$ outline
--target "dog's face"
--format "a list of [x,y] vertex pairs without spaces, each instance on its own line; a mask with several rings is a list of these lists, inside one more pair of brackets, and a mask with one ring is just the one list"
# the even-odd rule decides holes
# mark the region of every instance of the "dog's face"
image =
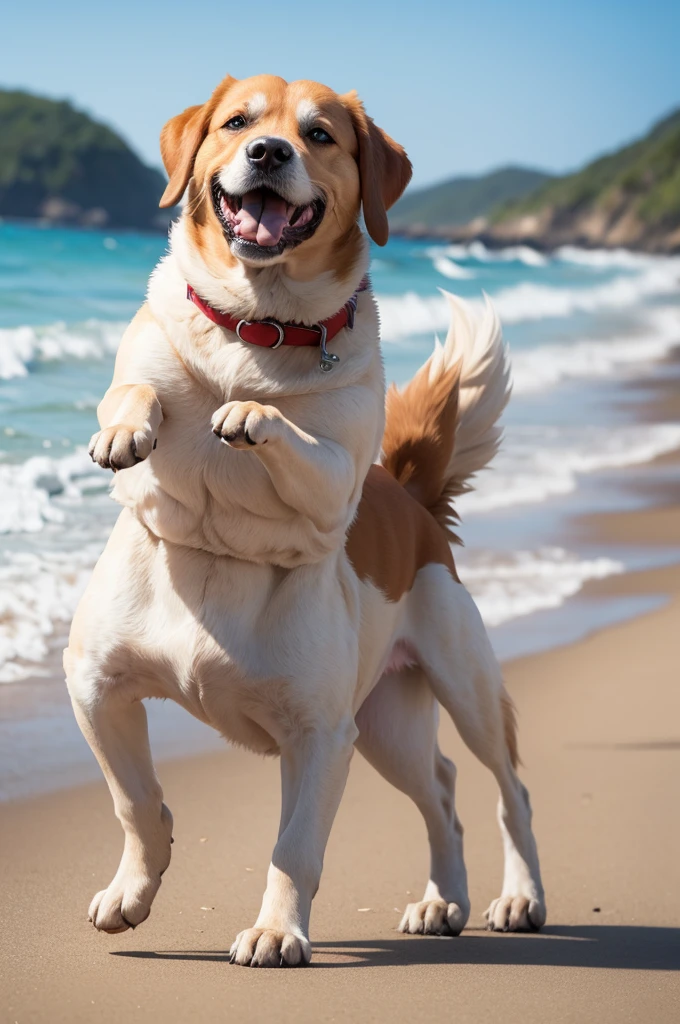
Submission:
[[173,206],[190,184],[186,211],[199,247],[230,264],[235,260],[254,266],[308,257],[312,260],[342,244],[355,232],[362,203],[367,230],[378,244],[386,243],[388,232],[386,211],[404,191],[412,170],[404,151],[369,119],[355,93],[341,96],[321,84],[304,81],[290,83],[273,76],[259,76],[244,80],[224,79],[206,104],[189,108],[166,124],[161,137],[161,152],[170,180],[160,206]]

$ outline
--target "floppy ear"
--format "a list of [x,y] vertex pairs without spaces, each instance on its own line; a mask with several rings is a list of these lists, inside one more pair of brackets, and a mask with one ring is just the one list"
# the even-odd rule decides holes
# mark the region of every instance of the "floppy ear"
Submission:
[[181,198],[192,175],[194,162],[198,150],[207,132],[208,120],[208,103],[190,107],[167,122],[161,132],[160,145],[163,162],[169,177],[169,182],[158,205],[162,208],[171,207],[177,204]]
[[369,234],[378,245],[385,245],[389,236],[389,227],[386,212],[402,194],[412,176],[412,166],[403,148],[378,127],[366,113],[358,94],[354,91],[341,98],[352,119],[359,146],[358,160],[364,221]]
[[163,162],[169,177],[169,182],[159,204],[162,208],[174,206],[179,202],[192,175],[196,154],[208,131],[210,120],[218,104],[228,89],[235,83],[235,79],[228,75],[217,86],[208,102],[190,107],[168,121],[162,129],[160,140],[160,146]]

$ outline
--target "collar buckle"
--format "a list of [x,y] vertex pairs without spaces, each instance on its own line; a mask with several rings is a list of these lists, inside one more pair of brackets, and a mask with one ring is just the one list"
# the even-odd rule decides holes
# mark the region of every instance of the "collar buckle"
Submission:
[[235,332],[240,341],[248,342],[248,339],[243,337],[241,333],[242,326],[250,326],[254,323],[270,325],[276,329],[278,333],[278,337],[274,343],[269,347],[273,350],[278,348],[284,343],[285,337],[285,328],[280,322],[272,318],[269,318],[253,322],[242,319],[236,324]]

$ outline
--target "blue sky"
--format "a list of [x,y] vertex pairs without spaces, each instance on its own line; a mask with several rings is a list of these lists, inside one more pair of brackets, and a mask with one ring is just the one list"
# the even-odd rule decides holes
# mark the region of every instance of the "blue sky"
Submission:
[[634,137],[680,102],[680,2],[593,0],[470,0],[369,2],[292,0],[229,4],[199,0],[122,0],[109,4],[34,1],[4,5],[0,83],[70,100],[120,131],[146,161],[159,164],[158,135],[163,122],[189,104],[204,101],[224,73],[242,77],[261,72],[320,80],[341,92],[357,87],[375,121],[406,146],[415,166],[414,182],[422,185],[457,173],[478,172],[511,162],[563,172]]

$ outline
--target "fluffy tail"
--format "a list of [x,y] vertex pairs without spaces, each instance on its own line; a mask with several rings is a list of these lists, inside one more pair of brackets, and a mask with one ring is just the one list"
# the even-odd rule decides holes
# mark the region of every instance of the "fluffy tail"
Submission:
[[435,351],[410,382],[401,391],[393,384],[387,394],[385,431],[383,439],[382,464],[419,502],[429,509],[452,540],[458,541],[453,529],[458,517],[451,503],[456,497],[472,489],[471,479],[492,460],[500,444],[502,432],[497,422],[507,403],[510,392],[510,367],[496,312],[487,297],[481,315],[468,303],[444,291],[451,310],[450,328],[444,345],[437,344]]

